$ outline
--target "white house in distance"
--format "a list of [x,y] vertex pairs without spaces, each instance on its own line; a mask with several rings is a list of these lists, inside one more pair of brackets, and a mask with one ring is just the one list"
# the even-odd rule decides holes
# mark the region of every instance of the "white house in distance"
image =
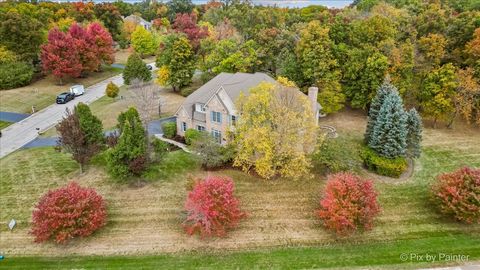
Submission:
[[136,15],[129,15],[122,20],[127,21],[129,21],[134,23],[138,25],[140,25],[145,28],[145,29],[150,31],[152,26],[152,23],[147,21],[141,17]]
[[[210,132],[217,141],[222,144],[228,143],[227,132],[231,127],[235,125],[238,115],[235,107],[235,103],[241,92],[245,95],[249,95],[249,89],[256,86],[262,82],[278,83],[274,79],[264,73],[257,72],[253,74],[245,73],[221,73],[212,79],[188,96],[184,101],[175,114],[177,123],[177,134],[184,137],[186,129],[195,129]],[[317,102],[318,88],[310,86],[308,95],[317,120],[320,115],[321,105]]]

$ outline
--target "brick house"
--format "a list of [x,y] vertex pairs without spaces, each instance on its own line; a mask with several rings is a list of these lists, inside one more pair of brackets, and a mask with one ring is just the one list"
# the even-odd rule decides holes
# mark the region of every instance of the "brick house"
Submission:
[[152,27],[152,23],[147,21],[141,17],[136,15],[130,15],[122,19],[126,22],[127,21],[135,23],[137,25],[139,25],[146,29],[150,31]]
[[[177,135],[184,136],[186,130],[191,128],[209,132],[219,143],[224,144],[228,141],[227,133],[235,124],[238,116],[235,107],[235,102],[242,91],[244,95],[248,95],[248,89],[256,86],[262,82],[268,82],[276,84],[276,80],[263,73],[258,72],[253,74],[245,73],[221,73],[212,79],[188,96],[175,114],[177,125]],[[310,87],[308,96],[312,103],[317,120],[321,108],[317,101],[318,88]]]

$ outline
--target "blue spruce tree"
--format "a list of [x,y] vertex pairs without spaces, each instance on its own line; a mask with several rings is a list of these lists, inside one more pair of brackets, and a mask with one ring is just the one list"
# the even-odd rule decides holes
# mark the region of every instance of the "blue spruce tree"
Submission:
[[370,141],[374,126],[377,120],[378,114],[381,107],[385,99],[388,94],[397,90],[390,82],[388,76],[384,81],[382,85],[378,89],[376,95],[373,99],[370,107],[368,115],[366,131],[364,137],[365,144]]
[[421,151],[422,129],[423,129],[422,122],[421,118],[417,111],[414,108],[407,112],[407,126],[408,130],[407,139],[407,156],[412,158],[416,158],[420,157]]
[[392,91],[386,96],[377,116],[376,122],[373,128],[368,144],[368,146],[374,150],[380,155],[389,158],[393,158],[405,156],[407,143],[406,144],[407,132],[407,115],[404,110],[402,100],[397,91]]

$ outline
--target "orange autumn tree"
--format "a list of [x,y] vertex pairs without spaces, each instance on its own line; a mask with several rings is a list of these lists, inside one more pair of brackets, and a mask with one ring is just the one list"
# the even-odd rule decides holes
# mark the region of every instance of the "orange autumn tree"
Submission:
[[455,106],[455,112],[452,117],[450,121],[449,125],[450,127],[458,114],[465,120],[469,123],[475,123],[480,125],[480,85],[478,80],[474,76],[474,72],[472,68],[458,70],[457,75],[458,81],[458,85],[456,93],[453,98]]

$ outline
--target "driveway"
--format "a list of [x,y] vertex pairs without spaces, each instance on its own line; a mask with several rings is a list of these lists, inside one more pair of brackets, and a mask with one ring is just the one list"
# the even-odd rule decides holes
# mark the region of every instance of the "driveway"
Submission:
[[18,122],[30,116],[30,114],[23,114],[19,113],[9,112],[0,111],[0,121],[11,122]]
[[85,94],[76,98],[66,104],[54,104],[2,130],[2,135],[0,139],[0,158],[5,156],[18,149],[37,138],[39,131],[44,131],[57,124],[63,117],[67,108],[71,110],[75,107],[74,106],[81,102],[89,104],[105,95],[105,89],[107,84],[111,81],[120,86],[124,84],[122,76],[121,74],[107,79],[99,83],[87,88]]
[[[154,136],[159,135],[159,136],[163,135],[162,126],[164,123],[169,122],[175,122],[177,117],[174,116],[151,121],[148,125],[148,133],[149,135]],[[58,137],[49,137],[41,138],[43,137],[39,137],[21,147],[25,149],[27,148],[31,148],[51,146],[56,146],[57,144]],[[114,132],[116,132],[116,130],[111,130],[109,131],[105,131],[105,136],[107,136]]]

